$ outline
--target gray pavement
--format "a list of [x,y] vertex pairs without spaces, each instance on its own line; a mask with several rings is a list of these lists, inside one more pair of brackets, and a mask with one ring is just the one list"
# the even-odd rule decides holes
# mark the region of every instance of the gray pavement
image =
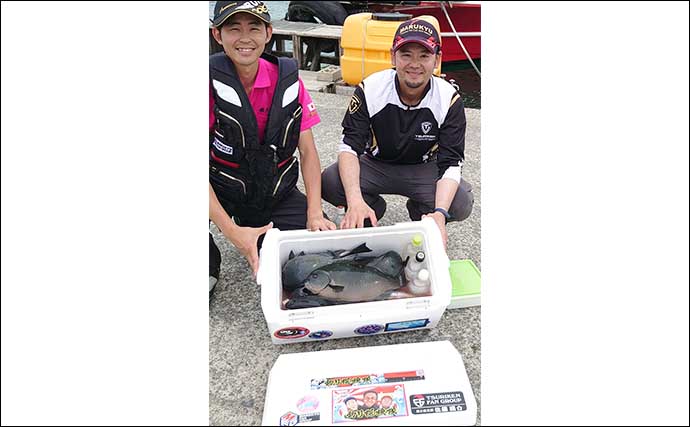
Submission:
[[[225,240],[216,228],[211,227],[223,257],[221,277],[209,306],[209,425],[260,425],[263,413],[264,399],[269,372],[279,355],[289,353],[418,342],[449,340],[462,355],[478,406],[478,425],[481,419],[480,365],[481,361],[480,326],[480,307],[446,310],[437,329],[413,331],[371,336],[281,345],[273,345],[260,306],[260,287],[253,281],[247,262],[232,245]],[[466,137],[464,178],[472,184],[475,200],[473,212],[466,221],[448,224],[448,255],[450,259],[471,259],[481,269],[480,223],[481,213],[480,139],[481,117],[480,110],[466,109],[468,123]],[[322,169],[336,161],[341,129],[341,122],[349,101],[348,96],[311,92],[322,121],[313,130],[321,162]],[[404,198],[397,196],[384,196],[388,204],[386,214],[379,224],[386,225],[409,221]],[[334,215],[334,208],[323,201],[324,211],[329,215]]]

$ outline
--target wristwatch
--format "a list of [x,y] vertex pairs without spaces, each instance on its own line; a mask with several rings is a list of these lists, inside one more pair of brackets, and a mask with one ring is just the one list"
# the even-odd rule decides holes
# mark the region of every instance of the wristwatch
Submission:
[[440,212],[445,217],[446,223],[451,217],[450,215],[445,209],[438,207],[434,209],[434,212]]

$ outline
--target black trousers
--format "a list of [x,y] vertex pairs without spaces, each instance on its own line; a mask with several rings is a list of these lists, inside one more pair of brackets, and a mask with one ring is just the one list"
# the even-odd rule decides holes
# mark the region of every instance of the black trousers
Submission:
[[[394,194],[409,198],[407,205],[409,215],[411,220],[419,220],[422,215],[433,211],[435,205],[436,183],[438,179],[438,170],[436,162],[408,165],[386,163],[372,159],[363,154],[359,157],[360,169],[360,186],[362,195],[365,201],[375,212],[378,220],[382,218],[386,209],[386,203],[380,194]],[[334,206],[346,206],[345,192],[340,178],[337,161],[322,172],[322,198]],[[474,201],[471,185],[462,178],[449,210],[451,217],[450,221],[461,221],[467,218],[471,213]]]

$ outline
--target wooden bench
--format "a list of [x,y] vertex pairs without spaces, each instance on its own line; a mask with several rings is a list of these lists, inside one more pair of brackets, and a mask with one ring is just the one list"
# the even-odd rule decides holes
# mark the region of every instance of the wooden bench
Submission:
[[[335,41],[335,63],[338,63],[338,59],[340,54],[340,40],[342,32],[342,26],[321,24],[316,23],[296,22],[281,20],[277,20],[272,23],[273,27],[273,36],[270,48],[275,41],[275,52],[278,54],[286,54],[284,41],[287,40],[292,40],[292,49],[291,56],[297,60],[303,70],[308,68],[312,71],[318,71],[322,60],[325,62],[329,62],[326,58],[322,58],[321,54],[326,42]],[[308,46],[305,54],[304,50],[304,44]]]

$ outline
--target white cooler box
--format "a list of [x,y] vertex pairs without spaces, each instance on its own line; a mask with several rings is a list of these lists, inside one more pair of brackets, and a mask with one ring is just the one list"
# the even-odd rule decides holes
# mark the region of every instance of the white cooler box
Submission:
[[[451,285],[449,271],[449,260],[444,250],[440,232],[433,219],[427,218],[421,221],[402,223],[396,225],[357,229],[311,232],[304,230],[282,231],[273,228],[267,232],[262,246],[257,281],[261,286],[261,299],[262,309],[274,344],[290,343],[431,328],[436,326],[451,300]],[[392,249],[401,254],[414,235],[422,234],[427,266],[430,273],[431,295],[416,297],[288,310],[280,308],[284,298],[281,280],[282,268],[292,250],[296,254],[301,252],[312,253],[329,250],[350,249],[364,243],[373,251],[362,255],[380,255]]]
[[360,425],[476,425],[477,406],[461,355],[449,341],[440,341],[290,354],[280,355],[269,374],[262,424],[287,426],[302,425],[346,425],[351,422]]

